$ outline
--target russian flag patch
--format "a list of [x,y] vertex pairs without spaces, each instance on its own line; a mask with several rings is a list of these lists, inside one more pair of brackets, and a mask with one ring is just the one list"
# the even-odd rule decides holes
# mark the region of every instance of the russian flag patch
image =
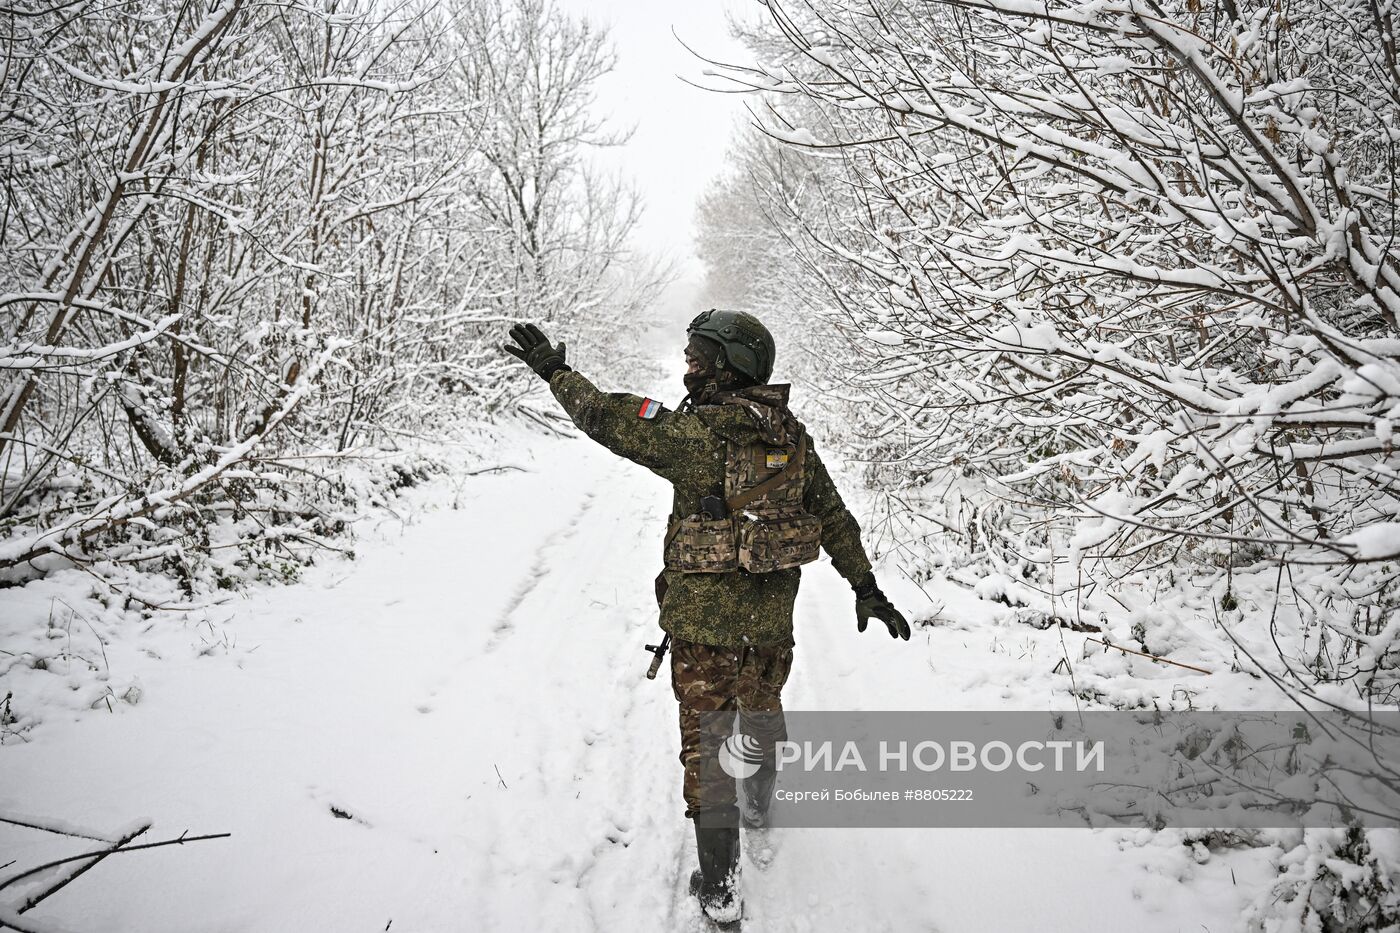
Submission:
[[638,417],[645,419],[652,419],[659,413],[662,408],[661,402],[648,398],[644,398],[638,412]]

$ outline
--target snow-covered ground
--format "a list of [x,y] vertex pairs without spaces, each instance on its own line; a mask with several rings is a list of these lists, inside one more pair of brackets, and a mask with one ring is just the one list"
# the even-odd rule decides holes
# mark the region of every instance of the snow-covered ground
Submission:
[[[231,837],[112,856],[20,918],[13,913],[47,879],[0,889],[0,908],[20,929],[90,931],[238,931],[677,930],[696,923],[681,886],[694,861],[691,829],[682,817],[675,704],[665,677],[649,683],[642,644],[658,637],[651,588],[669,496],[665,483],[584,440],[528,436],[504,442],[502,459],[524,469],[438,479],[358,525],[355,560],[323,561],[290,586],[254,588],[201,614],[155,614],[143,631],[56,603],[76,586],[69,573],[0,594],[0,642],[13,653],[47,652],[46,670],[12,668],[13,704],[40,714],[0,748],[0,816],[109,837],[149,820],[148,840],[226,831]],[[1078,830],[795,830],[785,830],[776,862],[765,872],[743,863],[748,930],[1226,931],[1273,876],[1264,850],[1229,852],[1198,862],[1174,834]],[[909,644],[891,641],[878,626],[858,636],[848,587],[824,561],[807,569],[798,608],[796,664],[784,698],[789,709],[1072,709],[1068,677],[1050,671],[1067,647],[1081,683],[1170,697],[1177,686],[1200,691],[1204,676],[1102,653],[1081,661],[1083,635],[1031,629],[963,586],[934,581],[922,591],[886,564],[881,576],[895,602],[923,619]],[[0,880],[21,868],[91,849],[91,842],[0,823]],[[1222,697],[1246,688],[1247,677],[1220,674]]]

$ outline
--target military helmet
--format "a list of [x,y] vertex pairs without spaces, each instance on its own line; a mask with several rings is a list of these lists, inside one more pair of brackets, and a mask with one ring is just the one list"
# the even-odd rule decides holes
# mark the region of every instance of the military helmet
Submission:
[[689,325],[687,334],[704,337],[717,342],[722,350],[716,362],[717,368],[728,368],[745,376],[757,384],[766,384],[772,372],[775,356],[775,343],[770,333],[754,315],[740,311],[712,309],[701,313]]

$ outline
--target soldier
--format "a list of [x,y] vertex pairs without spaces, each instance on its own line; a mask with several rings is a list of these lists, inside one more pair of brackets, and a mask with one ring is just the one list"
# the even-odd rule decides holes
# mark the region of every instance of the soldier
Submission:
[[686,816],[694,821],[699,863],[690,885],[706,915],[720,924],[738,920],[742,912],[734,877],[739,857],[739,811],[734,780],[716,772],[704,729],[719,718],[703,714],[739,712],[742,732],[758,740],[764,753],[760,770],[744,781],[743,823],[752,829],[765,826],[774,782],[773,743],[784,738],[781,693],[793,661],[793,610],[802,564],[817,559],[821,547],[854,590],[858,632],[864,632],[871,617],[882,620],[892,637],[909,639],[910,626],[879,589],[853,519],[799,421],[788,408],[789,385],[768,385],[776,352],[771,334],[752,314],[713,309],[702,313],[688,327],[684,402],[673,412],[650,398],[601,391],[565,363],[565,343],[553,347],[537,326],[522,323],[510,329],[517,346],[504,347],[540,375],[578,428],[611,451],[648,468],[674,485],[674,499],[664,546],[665,568],[657,581],[661,628],[671,637],[673,690],[679,705]]

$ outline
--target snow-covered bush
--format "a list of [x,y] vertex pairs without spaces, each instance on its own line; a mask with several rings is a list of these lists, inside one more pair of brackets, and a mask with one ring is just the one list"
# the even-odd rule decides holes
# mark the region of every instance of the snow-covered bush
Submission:
[[1392,425],[1399,412],[1400,253],[1394,247],[1398,72],[1389,66],[1395,35],[1389,14],[1370,4],[1232,5],[951,0],[854,5],[834,1],[768,5],[772,22],[751,44],[761,61],[722,70],[763,97],[754,120],[789,156],[752,144],[741,169],[714,197],[748,202],[783,247],[790,305],[818,311],[827,326],[819,379],[859,417],[862,456],[886,464],[872,479],[899,494],[885,517],[909,522],[903,536],[947,531],[999,571],[1058,593],[1183,565],[1220,578],[1217,596],[1226,612],[1240,603],[1237,575],[1265,571],[1276,596],[1258,615],[1303,631],[1323,602],[1332,646],[1323,673],[1383,702],[1395,685],[1400,618],[1392,590],[1400,547]]
[[[752,138],[736,150],[736,172],[716,185],[704,217],[713,290],[734,303],[761,306],[808,331],[818,349],[796,368],[850,418],[846,453],[865,462],[877,496],[871,537],[909,569],[979,565],[986,597],[1071,607],[1116,590],[1125,612],[1154,593],[1170,626],[1142,617],[1133,634],[1145,651],[1177,652],[1190,628],[1224,627],[1234,639],[1232,666],[1275,677],[1277,686],[1350,708],[1394,703],[1400,693],[1400,558],[1394,421],[1400,414],[1400,249],[1396,248],[1400,77],[1392,4],[1318,0],[1297,4],[1042,0],[768,1],[766,22],[744,36],[753,58],[713,69],[754,94]],[[1314,833],[1281,850],[1279,882],[1250,917],[1257,930],[1371,930],[1396,924],[1394,832],[1354,828]],[[727,229],[744,223],[778,287],[757,285],[752,265],[721,246]]]
[[1277,862],[1279,877],[1248,908],[1244,917],[1247,930],[1263,933],[1367,933],[1400,930],[1400,895],[1394,866],[1400,865],[1400,836],[1393,830],[1365,830],[1353,827],[1306,830],[1287,840],[1281,834],[1276,842],[1282,849]]
[[292,542],[332,534],[346,500],[335,465],[408,434],[434,434],[455,417],[492,418],[509,411],[547,422],[525,397],[540,390],[498,346],[508,321],[566,319],[585,336],[647,299],[657,274],[628,260],[621,245],[638,212],[624,185],[585,173],[580,152],[611,141],[590,114],[593,84],[613,65],[604,34],[536,0],[381,5],[363,0],[292,6],[256,0],[155,1],[44,7],[11,17],[0,87],[6,199],[0,225],[0,578],[11,583],[73,562],[90,568],[115,554],[148,568],[167,560],[191,582],[204,576],[177,560],[211,546],[209,528],[228,520],[251,557],[275,540],[278,561],[296,562],[308,552]]

